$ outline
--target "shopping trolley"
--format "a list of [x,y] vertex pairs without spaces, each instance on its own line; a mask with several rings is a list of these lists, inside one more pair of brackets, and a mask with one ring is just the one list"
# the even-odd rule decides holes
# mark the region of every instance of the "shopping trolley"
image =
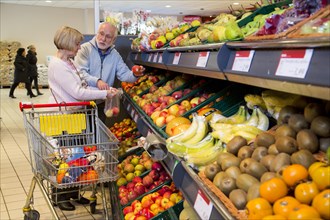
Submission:
[[105,219],[112,219],[111,206],[111,198],[107,198],[103,184],[118,179],[117,167],[118,161],[118,141],[116,138],[98,117],[95,102],[78,102],[76,103],[44,104],[20,103],[20,108],[23,113],[24,120],[28,141],[31,167],[34,175],[32,179],[30,188],[23,211],[25,220],[38,220],[40,216],[39,212],[33,208],[33,193],[37,183],[40,188],[43,196],[55,219],[60,219],[54,207],[61,192],[68,193],[69,190],[79,190],[79,197],[81,192],[85,191],[87,187],[90,187],[92,192],[90,199],[91,213],[95,213],[96,205],[97,185],[99,185]]

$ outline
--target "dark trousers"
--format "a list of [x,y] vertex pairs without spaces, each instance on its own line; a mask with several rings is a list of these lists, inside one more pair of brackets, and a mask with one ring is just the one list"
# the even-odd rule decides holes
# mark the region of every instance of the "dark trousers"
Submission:
[[[16,88],[19,84],[19,82],[14,82],[11,87],[9,95],[14,95],[14,92]],[[25,83],[25,88],[27,89],[28,95],[32,94],[31,85],[30,83]]]
[[32,87],[32,83],[34,80],[34,86],[38,94],[40,93],[38,83],[38,76],[33,76],[35,77],[30,77],[31,88]]

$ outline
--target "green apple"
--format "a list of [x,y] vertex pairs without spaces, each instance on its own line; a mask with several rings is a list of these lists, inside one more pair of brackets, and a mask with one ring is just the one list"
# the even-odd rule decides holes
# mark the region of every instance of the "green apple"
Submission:
[[129,182],[132,181],[132,180],[135,176],[133,172],[132,173],[128,173],[126,176],[126,180]]
[[167,32],[165,36],[167,40],[168,41],[172,41],[170,40],[174,39],[175,36],[174,35],[172,32],[168,32],[168,34]]
[[143,172],[145,171],[145,167],[141,164],[137,164],[135,167],[135,171],[138,171],[136,170]]

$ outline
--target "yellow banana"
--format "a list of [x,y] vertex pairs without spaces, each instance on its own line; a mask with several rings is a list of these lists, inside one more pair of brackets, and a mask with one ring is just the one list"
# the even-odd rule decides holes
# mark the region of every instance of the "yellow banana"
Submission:
[[229,117],[222,117],[217,119],[219,120],[213,120],[212,122],[232,124],[237,124],[242,123],[246,121],[246,111],[244,106],[240,106],[239,109],[236,114],[233,115]]
[[259,120],[257,127],[258,128],[264,131],[268,130],[269,126],[269,120],[267,116],[258,108],[257,107],[257,112]]
[[241,124],[253,126],[257,126],[259,121],[259,119],[257,113],[257,109],[256,107],[253,111],[253,112],[249,119],[243,123],[241,123]]
[[194,136],[188,140],[183,143],[187,145],[191,144],[195,144],[201,141],[205,136],[208,132],[208,125],[205,117],[203,116],[197,118],[198,122],[198,127]]

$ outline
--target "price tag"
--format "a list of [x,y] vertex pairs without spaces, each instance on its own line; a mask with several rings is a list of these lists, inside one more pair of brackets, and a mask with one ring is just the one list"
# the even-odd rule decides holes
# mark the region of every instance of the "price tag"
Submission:
[[158,56],[158,52],[154,54],[153,61],[154,62],[156,63],[157,61]]
[[174,59],[173,60],[173,64],[178,64],[181,56],[181,53],[179,52],[175,52]]
[[163,53],[161,53],[159,54],[158,63],[162,63],[164,61],[162,59]]
[[297,78],[301,78],[301,79],[305,78],[310,62],[311,58],[313,54],[313,49],[300,49],[296,50],[283,50],[280,59],[275,75],[280,76],[290,77]]
[[137,121],[139,117],[139,116],[136,112],[133,113],[134,115],[133,119],[136,123]]
[[135,60],[139,59],[138,58],[138,54],[135,54]]
[[255,51],[256,50],[252,50],[248,51],[237,51],[235,55],[234,64],[233,62],[232,70],[246,72],[248,72],[250,68],[251,64]]
[[198,58],[196,66],[199,67],[206,67],[208,60],[210,52],[208,51],[206,52],[200,52]]
[[131,109],[131,105],[127,105],[127,110],[129,113]]
[[152,54],[148,54],[149,56],[148,58],[148,62],[151,62],[152,58]]
[[198,190],[198,193],[195,201],[194,208],[198,214],[201,219],[205,220],[210,219],[211,213],[213,206],[213,205],[210,201],[201,190]]

